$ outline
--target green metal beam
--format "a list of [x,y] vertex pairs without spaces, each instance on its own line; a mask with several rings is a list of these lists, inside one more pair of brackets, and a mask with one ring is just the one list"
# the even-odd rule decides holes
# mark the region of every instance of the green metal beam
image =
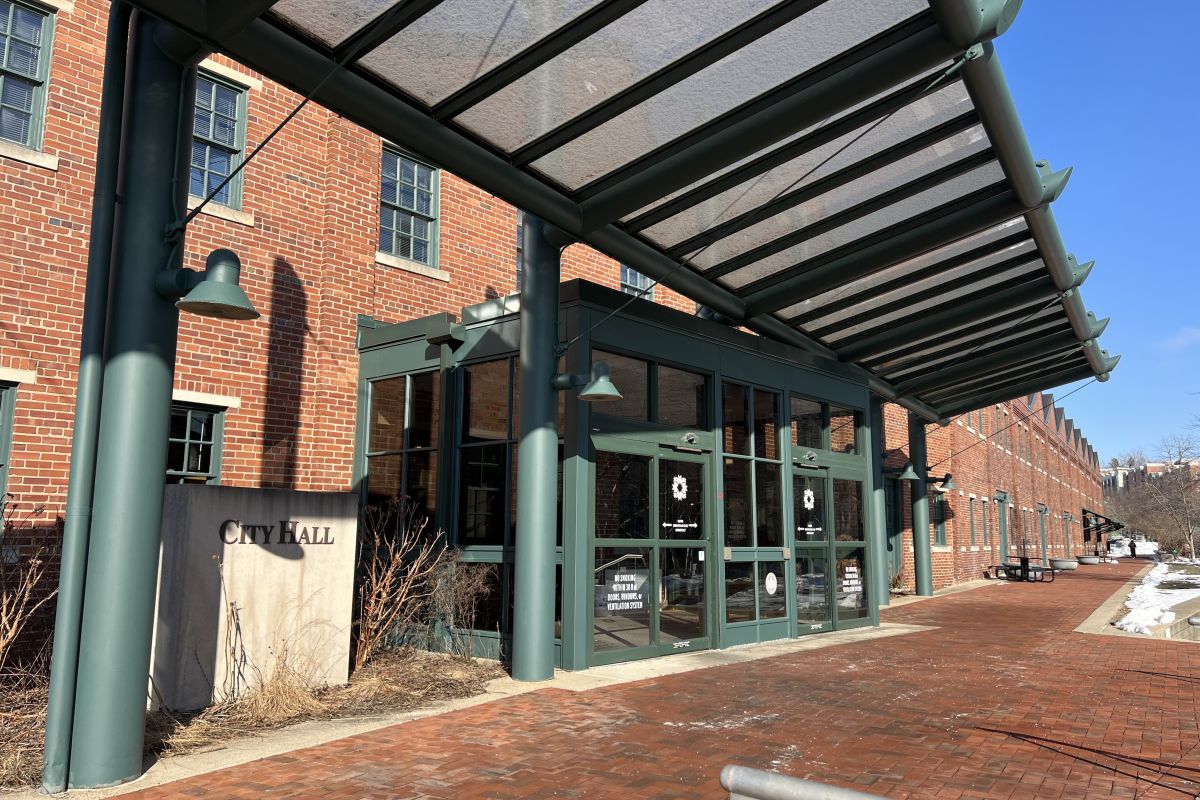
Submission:
[[985,293],[899,325],[889,326],[885,330],[873,332],[835,347],[845,361],[861,361],[887,352],[897,344],[930,336],[990,313],[1026,306],[1039,301],[1048,301],[1057,293],[1049,279],[1042,278],[995,293]]
[[926,421],[913,414],[908,414],[909,457],[918,479],[909,482],[911,494],[912,539],[914,551],[914,570],[917,595],[930,597],[933,593],[928,486]]
[[1072,340],[1061,348],[1032,357],[1018,363],[997,367],[989,371],[960,381],[929,389],[922,395],[932,403],[943,405],[957,397],[967,396],[1020,381],[1030,375],[1050,370],[1063,370],[1075,365],[1076,361],[1084,362],[1079,342]]
[[887,537],[886,490],[883,475],[883,467],[885,448],[884,399],[872,392],[868,402],[868,420],[870,444],[869,459],[871,479],[871,489],[869,521],[869,549],[874,566],[875,592],[878,605],[885,606],[890,604],[890,586],[889,563],[887,553]]
[[[997,282],[997,277],[1025,265],[1036,261],[1036,253],[1032,252],[1018,255],[987,269],[961,275],[938,283],[937,290],[940,296],[951,297],[953,292],[986,286],[988,291],[994,291],[1029,280],[1030,270]],[[809,327],[809,333],[819,339],[836,334],[841,330],[858,326],[910,308],[929,297],[930,288],[924,288],[907,295],[902,295],[886,303],[868,306],[861,313],[847,317],[841,317],[819,328]]]
[[955,201],[918,218],[884,230],[867,240],[836,251],[816,265],[803,263],[750,286],[744,295],[748,314],[772,313],[855,280],[869,276],[950,243],[985,230],[1020,215],[1023,211],[1011,191],[989,186],[988,193],[977,193],[965,204]]
[[136,156],[122,159],[110,295],[110,306],[95,473],[93,511],[85,582],[68,784],[74,788],[110,786],[141,775],[147,689],[159,555],[163,489],[179,311],[154,289],[158,272],[182,267],[184,247],[163,235],[185,210],[195,94],[195,59],[181,65],[161,50],[163,40],[177,44],[176,31],[141,13],[132,24],[122,153]]
[[1019,330],[1009,330],[978,337],[971,341],[952,341],[936,349],[927,349],[915,357],[906,358],[906,362],[894,367],[888,361],[879,370],[889,382],[896,383],[933,374],[939,370],[958,363],[965,353],[985,354],[994,352],[1002,348],[1020,345],[1051,336],[1071,333],[1069,323],[1063,318],[1052,318],[1021,325]]
[[973,410],[997,403],[1004,402],[1031,392],[1041,391],[1095,376],[1089,365],[1074,367],[1065,371],[1049,373],[1033,377],[1026,381],[998,390],[960,399],[953,403],[941,407],[942,416],[948,418]]
[[511,156],[512,163],[520,167],[536,160],[594,129],[696,73],[801,16],[820,4],[821,0],[782,0],[750,19],[636,82],[594,107],[561,124],[518,149]]
[[1071,335],[1064,340],[1063,334],[1057,333],[1032,341],[990,352],[978,354],[954,365],[940,367],[923,376],[908,380],[899,385],[898,389],[906,394],[923,395],[957,383],[975,376],[985,375],[1000,369],[1010,368],[1050,354],[1060,353],[1066,348],[1076,347],[1079,343]]
[[546,681],[554,675],[555,566],[558,466],[557,395],[554,384],[558,364],[560,255],[568,239],[531,214],[524,215],[524,241],[520,315],[520,433],[518,455],[518,509],[515,545],[512,674],[519,681]]
[[[931,81],[930,75],[924,74],[878,99],[855,110],[846,113],[810,132],[752,159],[739,167],[720,174],[677,196],[624,222],[623,229],[635,233],[645,229],[808,153],[838,140],[908,105],[925,94]],[[972,110],[971,117],[977,121]]]
[[926,266],[889,278],[880,275],[877,280],[863,283],[858,290],[850,292],[844,290],[833,300],[829,300],[788,318],[788,324],[795,326],[804,326],[816,319],[871,304],[873,300],[922,280],[941,275],[971,263],[993,257],[1008,249],[1026,243],[1028,252],[1036,252],[1026,232],[1022,231],[996,240],[941,260],[927,259]]
[[1020,322],[1031,330],[1040,329],[1049,321],[1054,320],[1055,314],[1044,301],[994,314],[988,313],[970,324],[964,324],[949,330],[936,332],[860,362],[869,369],[885,374],[910,370],[914,367],[948,355],[959,354],[1004,335]]
[[362,58],[420,18],[440,4],[443,0],[399,0],[375,22],[361,29],[339,45],[332,52],[333,60],[342,63]]
[[[973,112],[965,112],[939,125],[834,172],[776,197],[767,203],[712,226],[700,233],[672,246],[667,253],[676,257],[686,255],[748,227],[762,220],[793,208],[916,153],[969,128],[978,122]],[[918,183],[914,181],[906,185]]]
[[587,197],[581,204],[584,231],[591,230],[620,218],[786,138],[893,87],[897,82],[924,72],[955,57],[960,51],[945,40],[936,26],[931,25],[917,31],[904,31],[893,43],[866,56],[851,54],[801,77],[687,135],[685,140],[670,144],[670,154],[658,150],[593,184],[599,190]]
[[495,93],[510,85],[557,56],[583,41],[646,2],[646,0],[603,0],[549,35],[537,40],[520,52],[469,83],[435,105],[432,110],[433,117],[438,120],[453,118]]
[[[891,205],[896,204],[987,164],[994,159],[989,150],[984,150],[958,159],[940,168],[919,176],[890,191],[875,195],[859,203],[730,258],[705,270],[705,277],[717,279],[746,266],[815,238]],[[669,253],[678,257],[694,252],[701,246],[690,246],[686,249],[681,245],[670,249]],[[757,222],[762,218],[751,218],[743,223],[742,228]],[[704,238],[704,243],[708,244],[728,234],[712,239]]]
[[220,40],[242,29],[255,19],[269,10],[279,0],[203,0],[207,38]]
[[103,364],[118,183],[131,7],[119,0],[110,4],[102,85],[79,364],[68,483],[67,508],[60,565],[45,732],[42,784],[44,792],[54,794],[67,790],[79,653],[85,578],[88,557],[103,379]]

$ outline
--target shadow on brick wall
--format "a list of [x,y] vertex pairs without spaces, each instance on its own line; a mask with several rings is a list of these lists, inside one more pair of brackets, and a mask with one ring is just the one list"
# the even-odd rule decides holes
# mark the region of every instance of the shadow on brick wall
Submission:
[[307,322],[308,298],[302,282],[289,262],[282,257],[276,257],[273,266],[266,378],[261,471],[263,488],[297,488],[298,436],[305,363],[305,337],[309,330]]

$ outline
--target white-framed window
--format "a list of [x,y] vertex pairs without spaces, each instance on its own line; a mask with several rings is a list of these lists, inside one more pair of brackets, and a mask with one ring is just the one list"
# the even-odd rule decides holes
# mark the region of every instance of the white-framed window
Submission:
[[647,276],[623,264],[620,268],[620,288],[623,293],[634,295],[649,300],[654,300],[654,282]]

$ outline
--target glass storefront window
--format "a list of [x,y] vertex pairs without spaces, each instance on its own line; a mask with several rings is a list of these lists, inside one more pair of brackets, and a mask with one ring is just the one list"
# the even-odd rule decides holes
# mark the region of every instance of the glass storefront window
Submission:
[[703,429],[707,427],[706,413],[707,403],[707,378],[703,375],[659,364],[657,374],[658,422],[664,425],[692,429]]
[[404,432],[406,377],[400,377],[376,381],[371,384],[371,414],[368,449],[372,452],[400,451],[404,446],[403,438]]
[[704,504],[703,465],[699,463],[661,459],[659,463],[659,494],[660,538],[681,539],[704,539],[705,535],[703,514]]
[[834,501],[834,528],[837,541],[865,541],[865,534],[863,508],[862,483],[860,481],[834,478],[833,483]]
[[769,619],[784,618],[787,614],[785,589],[786,585],[786,576],[783,562],[764,561],[758,564],[759,580],[758,584],[759,606],[759,619]]
[[606,415],[642,420],[649,420],[649,362],[640,359],[596,349],[593,353],[593,362],[603,361],[608,365],[612,382],[620,391],[622,399],[604,404],[599,411]]
[[784,535],[782,513],[782,489],[780,477],[780,465],[772,463],[755,461],[755,488],[757,532],[756,547],[782,547],[784,543]]
[[779,459],[779,448],[777,424],[778,420],[778,394],[774,392],[755,389],[753,393],[754,405],[754,428],[755,456],[760,458]]
[[796,527],[795,540],[797,545],[812,542],[822,542],[827,540],[827,533],[825,529],[825,479],[817,475],[798,475],[793,475],[793,493],[794,519]]
[[430,372],[411,376],[411,415],[408,431],[408,448],[425,448],[436,447],[440,428],[440,412],[441,408],[440,391],[441,383],[439,374]]
[[830,449],[835,453],[857,454],[860,450],[858,443],[858,428],[860,420],[860,413],[854,410],[841,407],[831,404],[829,408],[830,424]]
[[750,455],[749,418],[749,393],[746,387],[739,384],[725,383],[723,389],[723,432],[724,452],[733,454]]
[[463,545],[504,545],[508,527],[505,515],[505,501],[508,490],[507,446],[503,443],[462,449],[460,455],[460,493],[459,542]]
[[506,359],[472,364],[464,368],[463,427],[462,442],[467,443],[509,439],[509,380],[510,360]]
[[751,512],[751,461],[731,458],[724,458],[724,495],[725,545],[731,547],[744,547],[752,545],[751,532],[752,527]]
[[799,448],[824,449],[822,404],[793,394],[790,398],[790,413],[792,444]]
[[595,537],[600,538],[624,538],[643,539],[650,538],[649,522],[650,506],[650,457],[605,451],[598,451],[596,458]]
[[797,621],[801,628],[801,632],[805,632],[803,626],[822,626],[830,620],[829,592],[825,551],[815,555],[801,551],[796,558],[796,591]]
[[594,591],[594,652],[598,653],[606,651],[649,646],[653,643],[650,613],[650,550],[642,548],[595,548]]
[[864,547],[838,551],[836,563],[836,592],[837,598],[836,607],[838,620],[850,620],[866,618],[870,613],[867,603],[865,587],[866,574],[865,565],[865,552]]
[[699,548],[663,547],[660,551],[660,573],[661,577],[659,627],[660,643],[697,639],[707,635],[707,624],[705,610],[705,580],[703,550]]
[[726,622],[732,623],[756,620],[755,577],[754,563],[726,562],[724,566],[725,574]]

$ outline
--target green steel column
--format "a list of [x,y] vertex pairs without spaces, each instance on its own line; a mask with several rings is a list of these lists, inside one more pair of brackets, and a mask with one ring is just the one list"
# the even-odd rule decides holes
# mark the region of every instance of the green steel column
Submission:
[[561,247],[552,241],[558,231],[529,213],[524,215],[523,271],[520,298],[520,421],[517,528],[516,532],[512,672],[514,678],[523,681],[547,680],[553,676],[557,458],[557,390],[552,386],[557,369],[559,285]]
[[43,788],[48,794],[66,791],[75,694],[85,570],[87,561],[102,380],[103,358],[119,160],[130,7],[119,0],[110,7],[103,78],[89,244],[88,265],[83,314],[66,515],[55,622],[44,751]]
[[890,562],[888,558],[886,542],[887,538],[886,505],[883,469],[885,442],[883,406],[885,401],[877,395],[871,393],[869,401],[869,449],[871,489],[869,523],[869,536],[871,559],[876,565],[874,570],[877,602],[881,606],[890,604]]
[[140,774],[159,548],[162,500],[178,317],[174,304],[155,293],[155,274],[182,265],[183,242],[168,243],[164,233],[185,207],[196,70],[168,58],[159,46],[176,32],[145,14],[137,14],[132,27],[119,193],[122,205],[115,234],[108,340],[104,370],[93,511],[84,596],[69,774],[71,788],[106,786],[132,780]]
[[914,566],[917,594],[923,596],[933,595],[929,507],[925,421],[911,412],[908,417],[910,458],[918,478],[910,483],[913,529]]

